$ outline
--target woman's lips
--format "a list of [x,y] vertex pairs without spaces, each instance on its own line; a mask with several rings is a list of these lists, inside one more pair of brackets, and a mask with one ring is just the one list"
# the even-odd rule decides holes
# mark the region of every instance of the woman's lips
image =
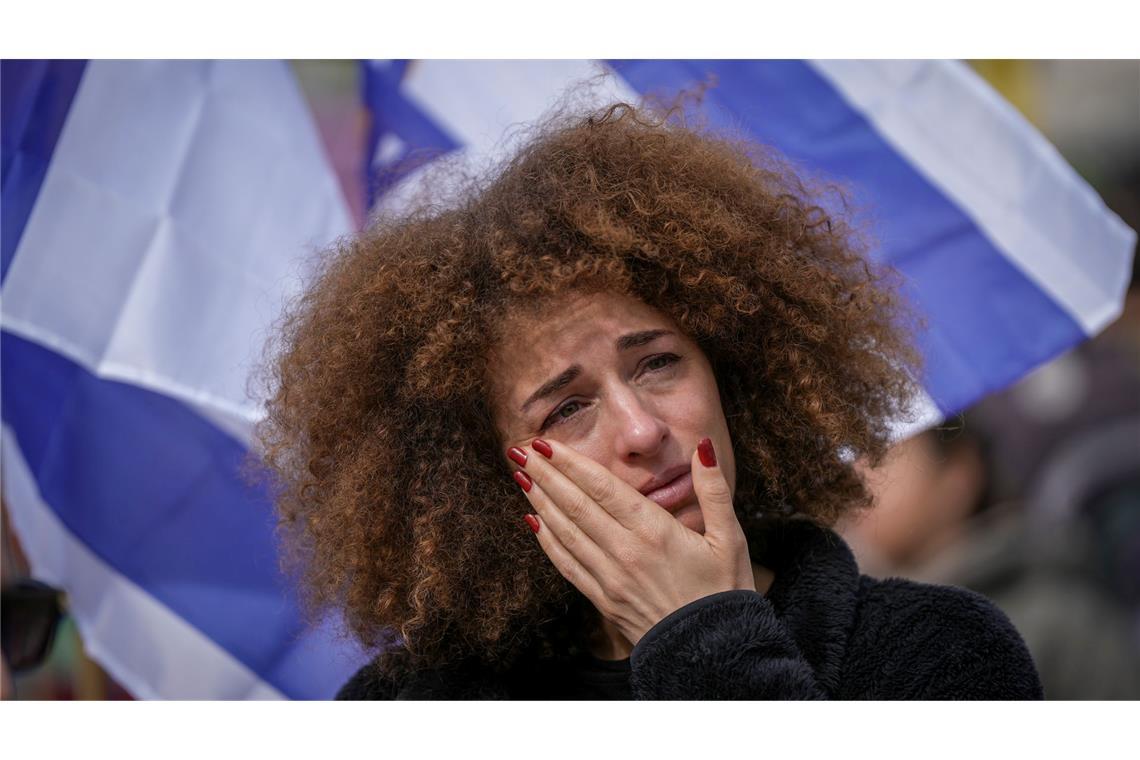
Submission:
[[681,475],[668,483],[646,494],[647,498],[657,503],[665,509],[671,512],[691,499],[695,494],[690,470]]

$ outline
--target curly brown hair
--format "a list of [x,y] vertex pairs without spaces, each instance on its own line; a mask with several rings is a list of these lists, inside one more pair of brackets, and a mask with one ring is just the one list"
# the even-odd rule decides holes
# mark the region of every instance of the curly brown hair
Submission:
[[775,515],[802,515],[826,525],[869,500],[853,462],[877,463],[889,444],[889,422],[905,415],[919,364],[888,272],[870,265],[846,215],[826,212],[821,197],[767,150],[686,125],[677,112],[621,104],[584,115],[550,118],[515,156],[443,205],[422,204],[416,211],[375,219],[367,230],[333,248],[313,283],[287,311],[273,347],[267,417],[259,430],[263,458],[274,477],[280,524],[314,608],[341,607],[351,630],[367,647],[384,646],[397,633],[403,645],[388,648],[385,667],[437,667],[472,658],[505,667],[536,646],[544,653],[577,646],[568,624],[585,599],[559,575],[522,523],[529,504],[511,478],[492,416],[488,364],[501,337],[496,326],[550,296],[604,290],[630,294],[673,318],[705,351],[718,381],[737,463],[736,509],[747,536]]

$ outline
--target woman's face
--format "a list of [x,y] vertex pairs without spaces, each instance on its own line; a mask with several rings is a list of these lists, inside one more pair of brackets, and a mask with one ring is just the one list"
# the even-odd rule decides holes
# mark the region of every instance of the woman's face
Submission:
[[640,301],[617,293],[584,295],[577,294],[550,301],[532,315],[512,317],[491,363],[494,392],[495,423],[507,447],[529,444],[536,437],[560,441],[608,468],[612,473],[644,494],[649,484],[681,471],[679,485],[687,488],[687,496],[667,509],[685,526],[703,534],[703,520],[688,477],[693,453],[701,437],[710,437],[731,490],[735,490],[735,462],[713,371],[703,352],[667,316]]

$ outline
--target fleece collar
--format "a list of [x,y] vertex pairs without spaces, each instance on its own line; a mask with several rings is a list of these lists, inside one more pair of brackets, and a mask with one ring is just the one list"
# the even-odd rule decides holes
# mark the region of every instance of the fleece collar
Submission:
[[859,583],[859,574],[856,562],[849,548],[837,534],[808,520],[784,520],[772,526],[752,550],[753,559],[774,571],[775,577],[767,595],[778,617],[788,630],[804,658],[812,668],[820,685],[832,695],[837,691],[843,662],[856,617]]

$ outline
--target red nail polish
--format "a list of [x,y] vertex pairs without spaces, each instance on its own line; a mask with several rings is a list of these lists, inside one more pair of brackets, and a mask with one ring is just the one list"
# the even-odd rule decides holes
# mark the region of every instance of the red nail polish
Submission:
[[525,467],[527,462],[527,453],[516,447],[511,447],[507,452],[509,457],[521,467]]
[[717,460],[711,439],[706,437],[700,441],[697,448],[699,458],[703,465],[710,468],[716,466]]
[[534,515],[528,514],[524,516],[526,522],[533,532],[537,534],[540,529],[540,525],[537,519]]
[[552,458],[553,451],[550,445],[546,442],[540,439],[535,439],[531,444],[534,449],[549,459]]
[[525,492],[529,493],[533,484],[532,480],[526,473],[519,471],[515,471],[513,474],[514,479]]

